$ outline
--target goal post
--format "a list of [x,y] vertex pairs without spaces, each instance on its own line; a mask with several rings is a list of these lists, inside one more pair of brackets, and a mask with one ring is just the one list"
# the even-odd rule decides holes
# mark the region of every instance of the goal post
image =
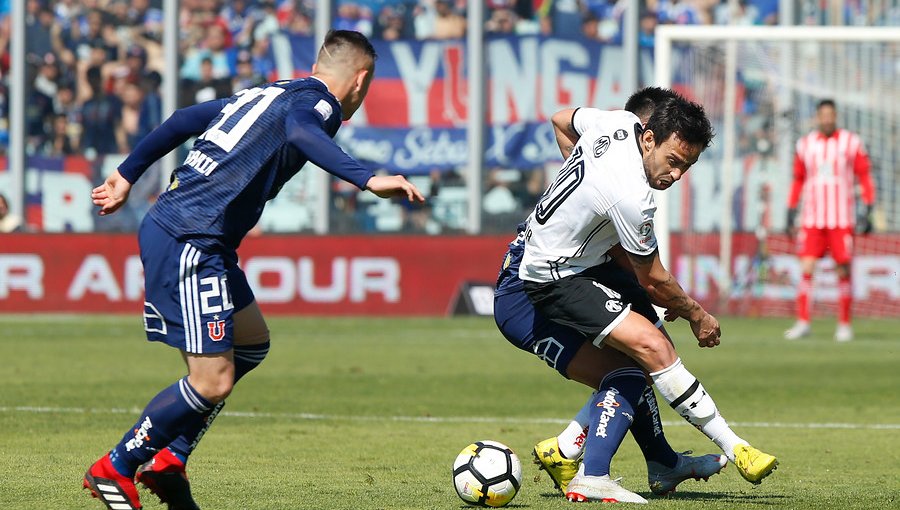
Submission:
[[[756,26],[690,26],[664,25],[655,31],[655,81],[658,86],[670,87],[703,104],[718,135],[680,185],[657,195],[657,233],[662,257],[688,291],[713,310],[743,314],[790,315],[799,269],[785,225],[795,140],[812,129],[815,103],[827,97],[837,102],[838,126],[859,133],[873,162],[873,178],[876,183],[876,235],[856,238],[854,278],[855,315],[900,316],[900,191],[895,190],[900,170],[900,88],[900,30],[888,27]],[[831,313],[837,290],[828,257],[816,271],[816,313]]]

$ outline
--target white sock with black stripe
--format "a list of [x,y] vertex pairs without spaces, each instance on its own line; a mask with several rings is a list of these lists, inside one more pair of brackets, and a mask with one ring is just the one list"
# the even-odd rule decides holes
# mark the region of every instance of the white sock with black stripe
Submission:
[[649,374],[660,393],[670,406],[690,423],[699,429],[717,445],[721,448],[730,461],[734,460],[733,450],[736,445],[748,443],[735,434],[720,414],[714,402],[700,383],[683,365],[679,357],[671,366]]

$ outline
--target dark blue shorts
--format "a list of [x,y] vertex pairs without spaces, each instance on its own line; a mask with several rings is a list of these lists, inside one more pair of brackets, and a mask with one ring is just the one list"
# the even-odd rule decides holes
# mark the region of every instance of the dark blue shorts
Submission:
[[[572,359],[585,341],[593,341],[597,333],[582,332],[573,327],[554,321],[537,311],[523,288],[494,297],[494,315],[498,328],[507,340],[520,349],[532,352],[568,379],[567,368]],[[651,303],[649,297],[633,275],[619,268],[612,263],[609,263],[584,273],[590,274],[592,280],[601,282],[621,294],[621,301],[630,306],[630,310],[642,315],[659,327],[663,324]],[[507,280],[518,279],[517,275],[503,270],[498,281],[498,288],[512,288]],[[592,309],[596,315],[603,315],[597,311],[602,308],[592,304]]]
[[494,300],[494,317],[500,331],[509,342],[521,349],[533,353],[568,379],[566,370],[570,362],[587,338],[584,334],[572,328],[560,325],[538,314],[524,291],[520,291],[498,296]]
[[253,302],[254,297],[243,272],[238,266],[236,253],[203,253],[189,242],[179,241],[163,230],[153,219],[146,217],[139,230],[139,243],[145,283],[144,326],[149,341],[160,341],[189,353],[208,354],[220,353],[232,349],[234,330],[233,315]]

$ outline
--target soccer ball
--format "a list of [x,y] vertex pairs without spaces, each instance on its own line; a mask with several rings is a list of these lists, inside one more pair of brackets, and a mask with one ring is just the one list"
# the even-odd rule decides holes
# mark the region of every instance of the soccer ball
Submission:
[[469,504],[477,506],[500,507],[507,505],[517,493],[521,483],[521,464],[516,454],[508,447],[498,442],[485,440],[469,444],[457,457],[453,466],[453,481],[457,493],[462,500]]

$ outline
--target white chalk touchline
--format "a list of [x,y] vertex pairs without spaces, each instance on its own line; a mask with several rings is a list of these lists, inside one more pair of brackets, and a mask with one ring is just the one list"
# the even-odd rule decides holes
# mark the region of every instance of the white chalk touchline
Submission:
[[[484,417],[468,416],[446,417],[416,416],[343,415],[304,413],[281,413],[225,411],[220,415],[254,419],[265,418],[270,419],[274,418],[294,420],[398,422],[433,423],[495,423],[518,424],[568,424],[570,419],[513,417]],[[862,430],[900,430],[900,424],[813,423],[759,422],[732,422],[731,426],[753,428],[833,429]],[[7,413],[86,414],[139,414],[142,409],[134,408],[88,408],[66,407],[20,406],[0,406],[0,412]],[[688,426],[686,421],[663,421],[665,427]]]

